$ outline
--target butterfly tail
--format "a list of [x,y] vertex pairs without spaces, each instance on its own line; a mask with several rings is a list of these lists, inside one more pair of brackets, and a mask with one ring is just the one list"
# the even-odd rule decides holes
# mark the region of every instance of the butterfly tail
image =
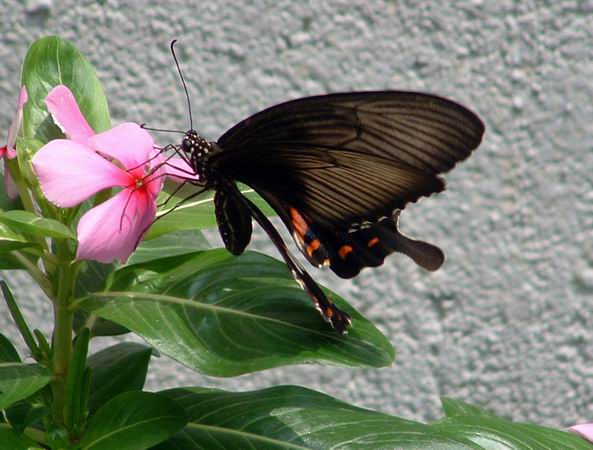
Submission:
[[427,270],[432,271],[438,270],[443,264],[445,259],[444,254],[441,249],[436,246],[423,241],[413,239],[405,235],[399,231],[398,227],[399,211],[393,215],[394,223],[394,228],[389,235],[390,245],[393,250],[404,254],[411,258],[417,264]]
[[325,321],[329,323],[335,331],[341,335],[347,335],[347,329],[351,324],[351,316],[338,308],[325,294],[319,286],[311,277],[289,251],[278,232],[268,219],[248,198],[241,196],[255,221],[263,228],[277,248],[291,271],[295,279],[310,297],[319,312]]

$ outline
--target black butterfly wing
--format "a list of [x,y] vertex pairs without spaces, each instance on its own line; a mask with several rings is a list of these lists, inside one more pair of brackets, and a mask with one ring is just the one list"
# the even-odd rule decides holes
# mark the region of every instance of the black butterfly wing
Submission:
[[422,266],[434,271],[443,262],[442,252],[434,246],[407,238],[397,231],[397,217],[392,217],[393,211],[403,209],[407,203],[444,189],[444,183],[437,174],[450,170],[458,161],[465,159],[480,142],[485,128],[475,114],[454,102],[427,94],[392,91],[324,95],[296,100],[269,108],[241,122],[222,136],[218,142],[224,151],[217,155],[216,166],[226,177],[242,181],[255,189],[276,209],[310,263],[329,265],[335,273],[344,278],[355,276],[363,267],[380,265],[387,254],[397,250],[406,253]]
[[325,294],[319,286],[304,269],[301,265],[290,253],[278,232],[265,215],[247,198],[242,195],[234,185],[228,185],[224,188],[227,201],[226,205],[241,205],[240,209],[249,213],[264,230],[275,245],[293,274],[295,279],[307,293],[324,320],[330,324],[339,334],[343,335],[347,334],[347,327],[351,325],[351,319],[350,315],[340,310]]
[[383,218],[376,223],[366,224],[357,229],[345,231],[327,229],[294,207],[284,203],[277,197],[265,192],[260,192],[261,196],[275,209],[291,233],[298,247],[310,263],[316,266],[329,266],[340,278],[351,278],[355,276],[365,267],[376,267],[383,264],[385,257],[394,252],[400,252],[410,257],[420,266],[431,271],[437,270],[444,261],[444,254],[439,248],[431,244],[410,238],[401,233],[398,228],[399,211],[388,217]]
[[484,125],[474,113],[454,102],[437,96],[421,93],[397,91],[376,91],[322,95],[289,101],[266,109],[242,121],[226,132],[217,142],[227,151],[256,151],[273,150],[279,144],[300,148],[342,149],[365,155],[373,155],[390,159],[396,159],[424,172],[436,174],[448,171],[458,162],[468,157],[479,144],[484,132]]
[[403,209],[408,202],[415,202],[419,197],[444,190],[444,183],[439,177],[424,173],[401,162],[369,155],[355,154],[341,150],[310,148],[296,149],[278,144],[274,151],[268,150],[237,152],[241,157],[224,158],[224,151],[218,164],[223,173],[254,188],[258,192],[267,192],[269,196],[276,196],[313,218],[317,224],[333,229],[346,230],[365,221],[375,222],[382,217],[391,215],[395,209]]
[[229,187],[225,186],[217,190],[214,197],[215,213],[220,234],[227,250],[235,256],[242,254],[250,241],[252,233],[252,224],[251,215],[247,207],[240,197],[240,194],[235,193],[236,189],[232,189],[233,185]]

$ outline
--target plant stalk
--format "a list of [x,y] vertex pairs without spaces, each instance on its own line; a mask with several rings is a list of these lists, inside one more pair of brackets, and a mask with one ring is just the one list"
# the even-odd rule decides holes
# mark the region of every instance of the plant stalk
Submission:
[[73,277],[74,273],[72,265],[68,264],[59,268],[58,292],[54,302],[54,324],[53,347],[52,369],[53,375],[52,387],[53,397],[53,419],[56,424],[63,425],[64,421],[64,412],[66,383],[68,372],[72,358],[73,322],[74,311],[71,310],[70,305],[73,299]]

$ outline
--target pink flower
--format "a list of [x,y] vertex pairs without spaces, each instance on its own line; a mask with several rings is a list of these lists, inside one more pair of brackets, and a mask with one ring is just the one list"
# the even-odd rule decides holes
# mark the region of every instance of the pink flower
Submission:
[[[28,99],[28,95],[25,86],[22,86],[19,92],[16,111],[8,131],[7,143],[4,147],[0,147],[0,157],[10,159],[16,158],[16,151],[15,147],[17,138],[21,131],[23,118],[23,108]],[[18,192],[9,172],[5,168],[4,175],[4,188],[9,198],[16,198]]]
[[569,427],[569,431],[573,432],[579,435],[583,438],[591,442],[593,442],[593,423],[587,423],[583,424],[580,424]]
[[80,220],[77,229],[79,243],[76,259],[91,259],[103,262],[110,262],[115,259],[125,262],[131,254],[156,215],[156,199],[162,188],[165,172],[163,158],[155,148],[152,137],[136,123],[124,123],[102,133],[95,134],[84,118],[70,90],[65,86],[58,86],[51,90],[46,99],[46,104],[56,123],[69,139],[59,139],[49,142],[36,153],[32,161],[34,170],[39,179],[41,188],[48,200],[63,208],[73,207],[85,201],[101,190],[114,187],[123,188],[116,195],[85,213]]

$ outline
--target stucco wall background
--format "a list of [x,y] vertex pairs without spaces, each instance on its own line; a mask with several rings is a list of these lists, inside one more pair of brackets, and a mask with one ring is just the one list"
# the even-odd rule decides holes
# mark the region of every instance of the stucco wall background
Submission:
[[[6,130],[16,98],[21,61],[30,42],[43,35],[56,32],[75,43],[94,64],[107,92],[114,124],[128,119],[166,128],[186,129],[188,123],[184,97],[167,47],[172,38],[179,38],[178,54],[190,87],[198,130],[211,140],[248,114],[283,100],[325,92],[385,88],[430,91],[456,99],[479,113],[487,125],[485,140],[474,156],[447,175],[448,191],[411,206],[402,216],[403,231],[441,246],[449,259],[435,275],[424,272],[404,257],[390,257],[382,268],[364,272],[356,280],[342,281],[328,273],[310,269],[313,276],[348,299],[387,334],[399,352],[394,366],[379,370],[353,370],[315,366],[287,367],[227,380],[202,377],[165,358],[153,359],[149,389],[182,385],[201,385],[242,390],[279,384],[301,384],[350,402],[413,419],[432,419],[440,416],[439,395],[453,396],[488,407],[512,419],[564,426],[593,417],[593,0],[511,1],[464,0],[445,2],[411,1],[187,1],[153,2],[32,0],[24,2],[0,1],[0,125]],[[52,309],[23,273],[4,273],[34,326],[47,332]],[[251,247],[275,254],[271,243],[258,231]],[[0,331],[16,337],[16,332],[0,304]]]

